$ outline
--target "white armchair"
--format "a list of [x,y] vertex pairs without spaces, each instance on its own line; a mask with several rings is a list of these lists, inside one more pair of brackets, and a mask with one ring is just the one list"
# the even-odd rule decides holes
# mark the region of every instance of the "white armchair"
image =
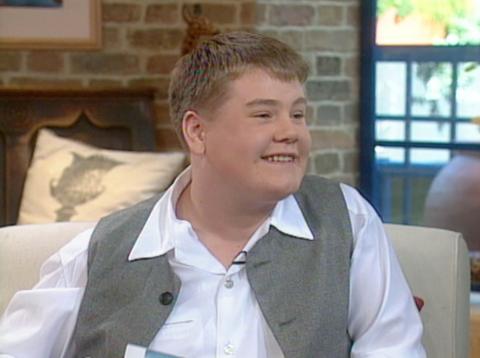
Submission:
[[75,236],[82,231],[91,227],[96,223],[88,222],[67,222],[63,223],[9,226],[0,228],[0,314],[4,311],[8,303],[16,291],[30,288],[38,281],[40,268],[44,261]]
[[470,283],[470,274],[468,250],[461,234],[456,232],[438,229],[399,225],[390,225],[386,224],[385,228],[394,245],[403,270],[413,294],[423,299],[425,303],[421,315],[424,326],[423,342],[429,358],[468,358],[469,348]]
[[[394,244],[403,269],[414,295],[421,297],[426,302],[421,314],[425,327],[423,340],[429,358],[467,358],[469,347],[469,264],[467,248],[460,234],[444,230],[396,225],[384,225]],[[93,223],[56,223],[52,224],[16,226],[0,228],[0,312],[3,312],[8,302],[16,291],[32,287],[38,279],[38,273],[42,262],[76,234],[94,225]]]

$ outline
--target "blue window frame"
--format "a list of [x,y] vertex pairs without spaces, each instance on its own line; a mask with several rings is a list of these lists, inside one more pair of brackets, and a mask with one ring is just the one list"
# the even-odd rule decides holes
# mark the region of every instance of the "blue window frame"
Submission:
[[[406,224],[420,224],[426,195],[432,181],[439,171],[450,159],[455,151],[480,151],[480,138],[470,138],[468,134],[471,123],[471,115],[458,108],[460,85],[466,68],[480,65],[480,46],[380,46],[375,43],[376,0],[362,2],[362,40],[361,123],[360,190],[369,199],[385,221]],[[387,114],[381,106],[390,100],[393,105]],[[430,98],[422,93],[429,86]],[[390,92],[389,98],[384,92]],[[475,82],[480,86],[480,81]]]

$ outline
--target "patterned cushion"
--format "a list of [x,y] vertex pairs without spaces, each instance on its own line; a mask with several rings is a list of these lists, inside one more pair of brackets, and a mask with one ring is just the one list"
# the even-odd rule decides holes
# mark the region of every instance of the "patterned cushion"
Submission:
[[109,213],[132,205],[163,191],[172,181],[182,168],[185,160],[185,155],[179,152],[165,153],[149,153],[107,150],[94,147],[75,141],[59,137],[52,132],[44,129],[39,132],[32,163],[28,171],[23,193],[18,222],[19,224],[52,222],[57,221],[94,221]]

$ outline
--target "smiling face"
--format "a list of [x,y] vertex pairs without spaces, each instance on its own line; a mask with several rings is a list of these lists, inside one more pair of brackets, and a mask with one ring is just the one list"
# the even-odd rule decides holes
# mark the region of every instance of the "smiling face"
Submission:
[[248,71],[229,84],[226,98],[222,104],[213,110],[203,111],[199,114],[201,145],[191,147],[193,169],[217,190],[224,190],[227,195],[236,197],[240,200],[259,200],[265,202],[276,202],[297,190],[305,173],[311,141],[305,120],[306,102],[303,86],[296,80],[287,82],[276,79],[263,70],[256,69]]

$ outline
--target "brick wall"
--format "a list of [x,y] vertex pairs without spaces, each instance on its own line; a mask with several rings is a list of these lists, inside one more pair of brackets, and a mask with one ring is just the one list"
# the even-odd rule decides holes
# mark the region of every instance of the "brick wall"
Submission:
[[342,0],[278,1],[259,0],[256,5],[257,9],[256,29],[264,33],[269,34],[285,41],[301,52],[309,62],[312,72],[306,87],[310,102],[310,125],[313,141],[310,171],[349,183],[356,183],[358,178],[358,142],[357,135],[359,120],[358,112],[359,62],[359,0]]
[[202,3],[202,13],[211,19],[221,30],[252,29],[280,38],[301,52],[311,65],[312,75],[307,84],[307,91],[311,102],[309,119],[313,140],[313,147],[310,171],[350,183],[355,183],[358,175],[357,163],[358,93],[358,54],[359,0],[219,0],[189,1],[157,0],[103,0],[103,48],[99,51],[0,51],[0,84],[16,86],[38,85],[47,86],[131,86],[154,85],[159,89],[156,104],[158,119],[158,141],[175,141],[169,124],[166,97],[169,73],[180,52],[180,44],[185,27],[181,17],[181,8],[184,3]]

